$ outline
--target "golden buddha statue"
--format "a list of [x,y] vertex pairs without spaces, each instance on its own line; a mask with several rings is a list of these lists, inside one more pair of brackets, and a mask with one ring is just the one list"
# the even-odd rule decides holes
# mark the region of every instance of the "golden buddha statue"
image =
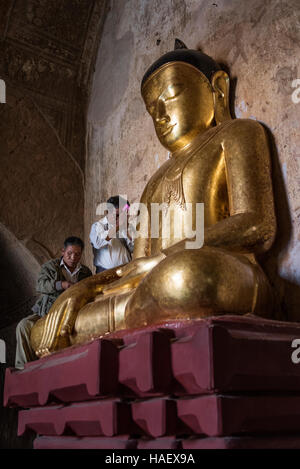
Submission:
[[[82,281],[61,294],[45,317],[39,320],[32,329],[31,344],[37,355],[42,356],[72,344],[81,343],[119,329],[139,327],[171,320],[202,318],[213,315],[251,313],[266,317],[272,316],[273,295],[267,279],[255,256],[269,249],[275,237],[276,227],[272,189],[269,148],[263,126],[254,120],[231,118],[229,110],[229,78],[213,59],[198,51],[181,48],[164,55],[150,67],[143,78],[141,90],[147,110],[152,118],[157,136],[163,146],[172,153],[171,158],[162,165],[149,181],[140,200],[148,207],[147,215],[141,216],[140,225],[151,223],[151,204],[166,204],[171,214],[171,226],[180,218],[185,224],[186,204],[204,203],[204,244],[202,248],[190,249],[192,240],[174,233],[165,239],[162,235],[162,220],[159,224],[159,236],[151,239],[151,234],[136,239],[133,261],[122,267],[105,271]],[[193,211],[193,226],[195,226],[195,215]]]

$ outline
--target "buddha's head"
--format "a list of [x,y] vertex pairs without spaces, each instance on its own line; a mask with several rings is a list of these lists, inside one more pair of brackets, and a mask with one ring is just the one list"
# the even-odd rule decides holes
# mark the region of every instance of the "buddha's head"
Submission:
[[230,118],[228,107],[229,79],[227,74],[221,70],[219,66],[213,59],[199,51],[181,48],[165,54],[150,67],[143,77],[141,91],[147,109],[153,120],[157,136],[164,147],[173,152],[186,146],[199,134],[214,124]]

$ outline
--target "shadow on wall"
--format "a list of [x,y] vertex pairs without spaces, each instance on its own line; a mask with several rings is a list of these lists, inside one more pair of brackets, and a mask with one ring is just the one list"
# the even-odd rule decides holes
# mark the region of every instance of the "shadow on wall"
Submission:
[[[273,134],[266,125],[262,123],[267,135],[270,147],[272,166],[272,177],[277,227],[277,233],[275,241],[271,249],[258,259],[269,279],[275,294],[275,305],[274,309],[275,315],[275,319],[281,320],[298,321],[300,318],[298,311],[300,302],[300,286],[281,277],[279,273],[279,262],[280,256],[287,248],[291,238],[292,230],[292,224],[288,201],[281,166],[279,160],[276,143]],[[226,63],[219,63],[222,69],[226,71],[230,78],[230,91],[229,102],[231,115],[235,120],[235,92],[237,84],[237,77],[230,77],[230,69]]]
[[277,149],[274,137],[269,129],[264,125],[270,144],[272,163],[272,174],[275,208],[277,223],[277,233],[275,241],[272,247],[260,260],[265,271],[275,292],[277,303],[278,303],[279,315],[277,319],[293,321],[299,321],[300,286],[279,276],[279,264],[280,256],[288,246],[292,232],[292,223],[286,191],[281,166],[279,161]]
[[[271,249],[258,259],[269,279],[275,294],[275,304],[274,311],[276,319],[281,320],[297,321],[300,319],[298,311],[300,302],[300,286],[279,276],[279,262],[280,256],[288,246],[291,237],[292,229],[292,224],[287,196],[281,167],[274,137],[269,128],[264,124],[262,124],[265,129],[269,141],[272,164],[272,176],[276,218],[277,222],[277,233],[275,241]],[[230,77],[230,69],[226,63],[219,63],[222,69],[227,72],[230,79],[230,94],[229,99],[230,113],[233,119],[235,119],[235,92],[237,85],[237,77]]]
[[15,329],[15,323],[30,313],[31,306],[34,302],[36,296],[35,285],[40,266],[34,257],[22,243],[16,239],[12,233],[0,222],[0,250],[1,254],[0,259],[0,337],[6,341],[7,345],[7,361],[10,365],[14,362],[15,344],[15,330],[9,332],[10,328]]

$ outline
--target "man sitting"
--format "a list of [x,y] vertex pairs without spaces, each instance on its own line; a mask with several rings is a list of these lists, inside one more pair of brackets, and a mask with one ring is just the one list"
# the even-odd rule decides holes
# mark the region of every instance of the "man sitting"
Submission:
[[127,229],[119,229],[122,225],[122,215],[127,216],[130,204],[126,200],[119,196],[112,196],[107,200],[107,204],[111,204],[114,208],[114,210],[109,210],[108,214],[92,225],[90,233],[90,240],[93,248],[94,258],[94,264],[96,268],[96,273],[125,264],[131,261],[131,255],[133,251],[133,241],[128,231],[128,218],[125,224]]
[[70,237],[65,240],[61,258],[53,259],[47,262],[42,267],[37,282],[37,292],[41,295],[32,309],[33,314],[21,320],[18,324],[16,330],[17,347],[16,352],[15,367],[20,369],[24,368],[24,364],[37,358],[30,346],[30,335],[31,329],[37,320],[46,315],[49,311],[51,307],[60,294],[74,284],[92,275],[90,269],[80,263],[80,261],[84,247],[83,241],[77,237]]

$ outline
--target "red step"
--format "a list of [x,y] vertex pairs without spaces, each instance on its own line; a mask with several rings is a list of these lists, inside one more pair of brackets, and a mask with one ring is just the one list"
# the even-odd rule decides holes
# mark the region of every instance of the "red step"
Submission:
[[181,386],[179,393],[174,387],[174,393],[178,395],[204,394],[217,392],[282,391],[300,391],[300,364],[296,365],[292,362],[291,355],[294,350],[291,346],[293,339],[300,338],[300,324],[261,319],[253,316],[222,316],[206,319],[190,328],[189,334],[172,343],[172,369],[173,375]]
[[257,436],[225,437],[211,437],[191,439],[186,439],[181,441],[182,449],[186,450],[209,449],[300,449],[300,434],[296,435]]
[[127,404],[118,400],[100,400],[73,404],[66,406],[48,406],[41,408],[35,408],[19,412],[18,429],[18,435],[23,435],[26,430],[31,430],[40,435],[61,435],[71,431],[77,436],[105,436],[109,437],[117,435],[136,433],[137,430],[132,420],[130,406]]
[[179,427],[177,416],[176,403],[174,400],[166,399],[150,399],[140,402],[134,402],[131,404],[132,412],[132,417],[137,426],[147,435],[154,438],[163,437],[161,436],[176,434]]
[[137,448],[140,449],[180,449],[181,447],[181,441],[174,436],[167,436],[169,437],[165,437],[153,439],[146,440],[148,439],[139,439],[137,442]]
[[78,437],[64,436],[58,437],[44,436],[40,436],[35,439],[33,445],[35,449],[136,449],[137,441],[126,436],[122,437],[103,438],[99,437]]
[[123,393],[129,395],[134,395],[142,397],[167,394],[171,389],[172,381],[171,358],[170,335],[167,331],[145,331],[141,334],[134,336],[134,339],[124,337],[124,341],[127,345],[120,349],[119,358],[119,383],[124,386]]
[[286,432],[291,433],[296,432],[300,432],[300,396],[288,395],[271,395],[254,395],[250,396],[244,395],[209,395],[192,398],[179,399],[176,401],[178,418],[183,421],[189,431],[195,434],[213,436],[218,436],[231,435],[245,433],[263,433]]
[[80,346],[69,348],[25,365],[24,370],[18,371],[9,367],[6,371],[4,393],[4,406],[18,406],[22,407],[43,406],[52,400],[59,400],[65,402],[83,401],[99,396],[116,395],[118,384],[118,350],[114,342],[102,339]]
[[5,384],[4,404],[25,407],[42,406],[51,402],[75,402],[110,396],[119,397],[152,397],[172,394],[177,396],[222,393],[234,393],[255,391],[296,391],[300,392],[300,365],[295,365],[291,359],[293,350],[291,345],[294,338],[300,337],[300,325],[296,323],[286,323],[261,319],[253,317],[221,316],[203,320],[187,321],[175,321],[134,331],[120,331],[84,345],[71,347],[34,362],[27,364],[22,372],[7,368]]

